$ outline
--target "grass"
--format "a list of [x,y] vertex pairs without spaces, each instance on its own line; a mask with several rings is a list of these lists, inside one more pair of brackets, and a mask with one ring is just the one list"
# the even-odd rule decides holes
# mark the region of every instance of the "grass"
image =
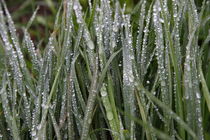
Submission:
[[[209,47],[210,33],[209,27],[210,7],[209,1],[202,1],[186,0],[182,1],[174,0],[143,0],[139,1],[129,0],[125,1],[121,0],[95,0],[91,1],[67,0],[60,1],[59,5],[50,0],[44,1],[53,16],[49,17],[37,14],[42,9],[41,4],[36,8],[36,3],[29,0],[22,4],[16,13],[11,16],[7,6],[11,2],[0,0],[0,74],[0,139],[7,140],[11,139],[20,140],[30,139],[37,140],[44,139],[73,140],[77,139],[86,140],[106,140],[110,139],[117,140],[152,140],[161,139],[206,140],[210,139],[210,91],[210,51]],[[30,4],[34,7],[34,12],[28,22],[17,24],[13,22],[13,18],[17,20],[25,12],[19,12]],[[46,31],[44,35],[34,29],[40,29],[40,23]],[[55,19],[54,24],[46,22],[46,18]]]

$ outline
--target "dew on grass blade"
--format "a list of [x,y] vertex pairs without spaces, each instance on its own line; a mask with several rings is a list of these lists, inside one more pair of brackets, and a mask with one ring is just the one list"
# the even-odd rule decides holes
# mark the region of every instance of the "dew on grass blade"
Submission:
[[112,120],[113,119],[113,115],[112,112],[107,112],[107,116],[108,120]]
[[[123,41],[124,45],[123,46],[123,96],[125,112],[126,112],[132,115],[130,116],[135,116],[135,107],[134,88],[134,82],[133,67],[134,55],[133,48],[132,35],[130,27],[130,16],[128,15],[123,15],[123,19],[125,31],[125,35]],[[134,131],[135,127],[135,125],[134,121],[129,119],[126,116],[125,119],[125,127],[131,131],[130,139],[135,139]]]
[[31,39],[29,34],[25,28],[24,33],[24,41],[25,45],[27,48],[30,55],[31,56],[33,65],[35,70],[36,70],[37,72],[40,67],[40,63],[38,58],[37,53],[35,49],[34,44]]
[[14,23],[10,14],[8,10],[5,2],[3,0],[3,5],[6,15],[8,24],[8,28],[10,32],[12,41],[13,41],[14,46],[16,50],[18,58],[20,62],[20,66],[22,69],[26,70],[26,66],[25,62],[20,46],[18,38],[16,33],[16,29]]
[[142,45],[141,49],[140,62],[141,70],[140,68],[141,72],[141,77],[142,79],[145,74],[147,69],[148,68],[144,66],[149,64],[147,63],[150,63],[148,55],[149,55],[148,50],[148,40],[149,32],[149,28],[151,17],[151,10],[152,6],[151,4],[148,12],[148,13],[146,17],[146,24],[144,28],[144,33]]
[[137,54],[137,63],[139,63],[139,66],[143,59],[145,58],[141,58],[141,53],[142,49],[141,44],[142,46],[142,39],[144,27],[144,23],[146,12],[146,6],[147,2],[148,1],[144,0],[142,2],[140,15],[138,23],[139,27],[138,25],[138,30],[137,34],[138,33],[136,41],[136,46],[137,52],[136,56]]

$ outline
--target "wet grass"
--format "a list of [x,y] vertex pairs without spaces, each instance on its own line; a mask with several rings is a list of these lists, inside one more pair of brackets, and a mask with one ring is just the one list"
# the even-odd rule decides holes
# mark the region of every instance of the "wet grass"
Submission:
[[[28,0],[18,8],[18,12],[11,15],[6,5],[10,5],[10,1],[0,0],[0,74],[0,139],[12,139],[23,140],[28,139],[39,140],[44,139],[73,140],[77,139],[86,140],[105,140],[109,139],[120,140],[133,140],[137,139],[144,140],[169,139],[198,140],[210,139],[210,96],[209,92],[210,84],[210,50],[209,46],[210,34],[209,26],[210,6],[209,1],[202,1],[186,0],[182,1],[174,0],[161,0],[121,1],[95,0],[91,1],[67,0],[57,3],[47,0],[43,3],[38,3]],[[33,5],[34,11],[25,23],[18,24],[12,22],[22,16],[21,10],[29,5]],[[49,18],[39,14],[41,4],[48,5]],[[45,29],[46,33],[41,35],[41,31],[35,29]],[[56,20],[52,23],[47,21],[48,18]]]

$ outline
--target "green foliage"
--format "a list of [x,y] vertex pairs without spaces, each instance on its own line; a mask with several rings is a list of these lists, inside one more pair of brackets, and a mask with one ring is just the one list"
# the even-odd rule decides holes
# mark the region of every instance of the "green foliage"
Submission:
[[[0,96],[0,138],[7,140],[12,139],[23,140],[28,139],[39,140],[44,139],[73,140],[77,139],[86,140],[105,140],[109,139],[120,140],[154,140],[159,139],[208,140],[210,131],[210,90],[210,50],[209,46],[210,34],[209,26],[210,8],[210,1],[178,0],[143,0],[139,1],[127,0],[65,0],[55,3],[51,0],[45,0],[44,4],[48,5],[51,16],[37,14],[42,9],[41,4],[37,7],[28,22],[23,24],[15,25],[4,0],[0,0],[0,7]],[[12,17],[16,20],[22,15],[21,11],[30,4],[36,5],[33,0],[26,0]],[[47,32],[52,31],[51,34],[40,35],[38,24],[42,24]],[[55,19],[54,24],[48,22],[47,18]],[[37,37],[37,41],[32,40],[33,35]],[[6,1],[9,6],[11,1]],[[23,31],[18,31],[20,26]]]

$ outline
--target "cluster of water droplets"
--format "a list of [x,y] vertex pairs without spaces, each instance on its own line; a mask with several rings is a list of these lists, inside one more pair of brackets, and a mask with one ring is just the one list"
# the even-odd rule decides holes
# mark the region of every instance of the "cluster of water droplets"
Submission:
[[10,31],[12,41],[16,50],[18,58],[20,62],[20,67],[26,69],[26,66],[23,56],[20,46],[18,38],[16,34],[16,29],[14,23],[8,10],[5,3],[3,3],[4,8],[7,18],[9,33]]
[[157,1],[153,7],[153,20],[155,28],[156,37],[155,41],[156,49],[156,55],[158,63],[158,74],[160,75],[161,89],[162,90],[164,91],[166,88],[166,74],[165,57],[165,52],[164,54],[165,48],[163,36],[163,32],[162,25],[160,19],[161,19],[160,14],[161,9],[160,6],[159,1],[158,3]]
[[113,13],[110,5],[110,0],[101,0],[102,4],[101,2],[101,7],[103,14],[102,23],[101,23],[103,27],[103,33],[102,31],[103,37],[103,42],[104,50],[106,54],[107,57],[111,56],[110,55],[110,40],[112,40],[111,36],[112,32],[112,23],[113,25],[112,16]]
[[110,121],[113,119],[113,115],[111,107],[109,101],[108,94],[106,90],[106,86],[104,83],[101,89],[101,94],[102,100],[105,106],[106,110],[107,119]]
[[151,17],[151,8],[153,7],[150,7],[147,14],[146,19],[146,24],[143,31],[144,33],[142,45],[141,50],[140,62],[141,70],[141,78],[142,76],[142,79],[145,74],[153,56],[153,52],[151,56],[148,51],[149,46],[148,48],[148,42],[149,28]]
[[[168,24],[170,23],[165,23],[162,16],[165,14],[163,13],[167,14],[167,4],[166,0],[163,4],[163,8],[162,10],[160,2],[157,1],[153,7],[153,19],[155,30],[156,40],[155,38],[156,52],[156,56],[158,64],[158,69],[157,71],[159,76],[161,88],[161,99],[167,106],[171,106],[172,105],[171,101],[172,97],[172,83],[168,82],[172,79],[168,79],[171,77],[170,65],[169,46],[169,42],[163,38],[164,34],[163,26],[164,24]],[[174,126],[168,126],[168,124],[171,120],[171,118],[168,114],[167,112],[163,111],[165,118],[165,126],[169,131],[169,129]]]
[[24,41],[25,45],[27,48],[30,55],[31,56],[33,65],[35,70],[38,71],[40,67],[40,61],[38,57],[37,53],[35,49],[34,44],[31,39],[29,33],[28,34],[27,30],[25,30],[24,35]]
[[130,29],[130,25],[129,20],[130,20],[129,16],[125,15],[125,21],[124,25],[127,30],[126,32],[125,30],[125,39],[123,41],[124,45],[123,50],[123,77],[124,85],[132,86],[134,81],[134,79],[132,67],[132,61],[134,58],[132,42],[131,33],[129,29]]
[[[123,19],[123,23],[122,27],[124,26],[125,29],[124,34],[124,39],[122,39],[123,44],[123,98],[125,106],[125,111],[130,113],[133,116],[135,116],[135,107],[134,88],[134,74],[133,69],[134,59],[133,40],[132,36],[130,20],[130,16],[128,15],[124,15],[123,13],[122,17]],[[125,127],[131,131],[130,139],[134,139],[135,137],[133,133],[135,128],[134,121],[131,121],[126,118],[125,117],[126,124],[125,122]]]
[[[138,34],[137,37],[136,41],[136,45],[137,55],[136,53],[137,57],[137,62],[140,67],[142,62],[142,60],[145,58],[141,58],[142,51],[141,46],[142,48],[142,39],[144,26],[144,22],[146,13],[146,0],[145,0],[142,2],[140,15],[138,23],[139,24],[137,34]],[[138,71],[143,71],[145,70],[141,70],[141,69]]]

